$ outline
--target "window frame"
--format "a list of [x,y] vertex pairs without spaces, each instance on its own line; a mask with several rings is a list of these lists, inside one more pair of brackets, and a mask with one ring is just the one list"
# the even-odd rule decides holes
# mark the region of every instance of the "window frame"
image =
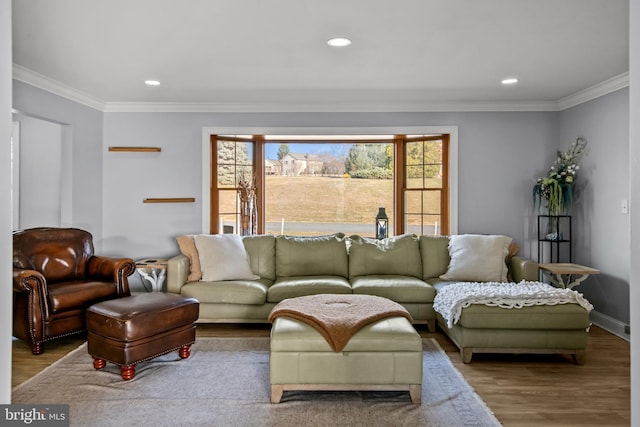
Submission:
[[[448,234],[456,234],[458,225],[458,126],[447,126],[367,127],[253,127],[246,126],[228,127],[204,127],[202,134],[202,212],[201,222],[203,233],[210,233],[212,229],[211,218],[212,199],[214,188],[212,184],[212,152],[211,135],[328,135],[345,135],[349,136],[366,135],[414,135],[449,134],[448,155],[448,203],[442,208],[448,208]],[[258,204],[262,207],[264,190],[264,139],[261,143],[257,143],[254,157],[256,176],[260,181],[258,189],[259,197]],[[259,218],[258,233],[262,233],[263,218]],[[395,195],[394,210],[399,200],[398,193],[394,191]],[[402,230],[394,228],[394,233],[401,234]],[[394,176],[396,186],[398,173],[396,172]],[[395,152],[395,159],[400,158],[399,153]],[[394,145],[398,151],[398,145]]]
[[414,136],[396,135],[395,139],[396,153],[394,157],[394,178],[396,182],[394,194],[395,202],[394,210],[400,217],[394,223],[394,233],[398,235],[406,232],[405,216],[406,212],[405,196],[408,191],[431,191],[435,188],[423,187],[409,188],[407,183],[406,158],[407,155],[406,148],[408,142],[438,141],[442,140],[442,165],[443,169],[442,180],[442,184],[440,188],[440,216],[443,220],[440,225],[440,231],[439,235],[448,235],[451,229],[450,206],[451,191],[449,186],[450,176],[450,146],[451,134],[438,134],[433,135]]

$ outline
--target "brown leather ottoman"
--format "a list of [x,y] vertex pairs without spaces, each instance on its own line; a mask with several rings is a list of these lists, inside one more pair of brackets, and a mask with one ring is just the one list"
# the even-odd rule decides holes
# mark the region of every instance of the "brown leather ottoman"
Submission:
[[190,347],[195,341],[195,323],[199,315],[199,302],[195,299],[172,294],[154,292],[105,301],[91,306],[87,311],[88,352],[94,359],[94,369],[103,369],[108,361],[121,366],[121,375],[124,380],[135,378],[135,364],[179,349],[179,354],[182,359],[190,357]]

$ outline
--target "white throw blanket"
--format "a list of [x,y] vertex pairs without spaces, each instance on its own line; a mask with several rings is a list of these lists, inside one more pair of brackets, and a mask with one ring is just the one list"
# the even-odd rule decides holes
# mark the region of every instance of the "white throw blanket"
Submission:
[[522,281],[518,283],[507,283],[487,282],[483,283],[471,282],[463,282],[451,284],[438,291],[434,301],[433,309],[447,320],[448,327],[452,327],[460,318],[462,309],[474,304],[483,304],[489,306],[495,306],[503,308],[521,308],[526,306],[543,305],[553,305],[575,303],[583,307],[589,312],[594,308],[580,293],[573,290],[554,287],[548,284],[540,282]]

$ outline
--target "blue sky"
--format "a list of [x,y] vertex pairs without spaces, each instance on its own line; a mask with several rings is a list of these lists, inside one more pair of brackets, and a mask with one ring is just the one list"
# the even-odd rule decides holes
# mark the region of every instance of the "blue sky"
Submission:
[[[303,153],[314,154],[327,153],[339,158],[346,156],[347,153],[351,144],[321,143],[288,143],[290,152],[295,153]],[[279,147],[282,144],[278,142],[276,143],[267,143],[265,146],[265,155],[267,159],[276,160]]]

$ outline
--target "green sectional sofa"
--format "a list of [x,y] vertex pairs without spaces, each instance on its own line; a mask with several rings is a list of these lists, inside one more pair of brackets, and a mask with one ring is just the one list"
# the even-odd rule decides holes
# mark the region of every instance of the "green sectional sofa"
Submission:
[[[423,278],[423,265],[420,246],[438,242],[447,252],[447,238],[406,235],[391,238],[381,241],[355,236],[347,237],[339,233],[330,236],[304,237],[263,235],[243,237],[242,241],[247,251],[252,272],[260,279],[246,280],[229,280],[213,282],[187,280],[191,264],[188,256],[181,254],[169,259],[167,271],[167,291],[197,298],[200,302],[200,322],[266,322],[271,309],[283,299],[307,295],[326,293],[361,293],[386,297],[403,305],[412,315],[416,323],[426,323],[434,331],[436,317],[432,307],[436,289]],[[440,262],[447,268],[446,260],[441,258]]]
[[[432,306],[438,289],[451,283],[441,278],[448,270],[451,260],[448,236],[427,236],[405,235],[379,240],[339,234],[309,237],[261,235],[243,237],[241,241],[245,248],[251,277],[212,281],[194,280],[193,265],[198,263],[197,255],[181,246],[181,254],[169,259],[167,271],[167,291],[198,299],[200,303],[200,323],[266,323],[271,309],[283,299],[314,294],[369,294],[388,298],[404,306],[417,324],[425,324],[434,332],[438,317]],[[582,362],[589,323],[588,312],[575,303],[564,306],[541,306],[512,309],[473,305],[464,309],[460,322],[450,329],[440,318],[440,326],[460,348],[465,362],[470,362],[472,354],[483,350],[517,352],[566,352],[578,355],[576,361]],[[539,280],[537,263],[518,256],[508,256],[503,263],[508,268],[510,281]],[[223,262],[236,262],[238,256]]]

